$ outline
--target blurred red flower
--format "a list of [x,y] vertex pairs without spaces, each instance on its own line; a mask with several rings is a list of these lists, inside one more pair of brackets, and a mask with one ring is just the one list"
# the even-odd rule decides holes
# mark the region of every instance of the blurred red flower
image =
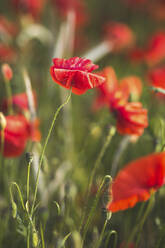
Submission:
[[[14,109],[17,113],[21,113],[25,111],[29,111],[29,107],[27,94],[25,93],[18,93],[20,94],[13,95],[12,98],[12,105]],[[10,100],[5,98],[2,102],[1,108],[2,112],[5,112],[6,113],[8,107],[9,101]],[[33,92],[33,96],[35,105],[36,105],[36,96],[35,92]]]
[[[163,67],[161,67],[153,69],[149,71],[147,77],[149,81],[149,82],[153,87],[157,87],[160,88],[165,89],[165,66]],[[156,96],[161,97],[159,98],[164,99],[165,97],[165,95],[161,93],[156,93]]]
[[14,49],[9,46],[2,43],[0,43],[0,61],[10,62],[16,59],[16,55],[17,56],[15,51],[14,50]]
[[147,114],[147,110],[143,108],[142,109],[142,104],[139,102],[131,102],[126,104],[122,106],[119,106],[116,110],[117,125],[117,129],[120,134],[126,134],[140,136],[144,131],[144,127],[145,129],[148,125]]
[[[29,124],[27,120],[24,116],[20,115],[18,116],[14,116],[10,115],[12,116],[6,116],[6,120],[7,124],[5,129],[4,132],[4,151],[3,153],[5,157],[16,157],[22,154],[25,148],[27,141],[30,136],[30,128]],[[0,131],[0,139],[1,137],[1,132],[3,131]]]
[[119,50],[121,49],[131,47],[134,42],[135,38],[133,33],[132,31],[126,24],[117,22],[108,22],[104,27],[105,37],[105,41],[106,39],[109,43],[111,47],[113,43],[113,45],[114,49],[118,51]]
[[33,18],[37,19],[39,18],[43,8],[44,4],[44,0],[11,0],[12,3],[15,9],[19,12],[32,15]]
[[165,66],[163,67],[161,67],[153,69],[148,72],[148,78],[152,85],[152,86],[157,87],[159,87],[165,89]]
[[[31,123],[22,115],[9,115],[5,117],[7,125],[6,126],[4,130],[4,150],[3,155],[6,157],[16,157],[21,155],[24,151],[28,139],[30,139],[33,141],[39,141],[40,139],[40,133],[38,129],[38,121],[33,122],[35,123]],[[0,141],[1,139],[1,135],[2,129],[0,132]]]
[[80,25],[84,25],[87,22],[88,18],[87,11],[85,7],[84,1],[80,0],[52,0],[53,5],[57,8],[59,12],[62,17],[66,17],[69,11],[74,11],[76,16],[76,24],[80,26]]
[[145,53],[145,60],[147,63],[147,64],[152,66],[158,63],[162,60],[165,59],[165,32],[161,31],[163,32],[158,32],[153,35],[150,40],[148,44],[147,49]]
[[6,18],[4,16],[0,15],[0,35],[4,36],[8,36],[7,38],[10,36],[14,36],[18,33],[18,29],[17,29],[16,25],[11,22]]
[[111,192],[112,194],[112,202],[107,203],[107,210],[110,211],[115,212],[133,207],[140,201],[144,201],[148,200],[152,192],[154,192],[158,189],[164,184],[165,178],[165,152],[160,152],[162,153],[151,154],[131,162],[122,169],[120,170],[113,183]]
[[79,95],[85,93],[87,90],[98,86],[105,82],[105,78],[97,74],[91,73],[94,70],[98,68],[98,66],[92,63],[91,60],[83,58],[75,57],[68,59],[54,58],[53,61],[54,65],[51,68],[51,75],[54,81],[64,87],[68,89],[72,89],[72,92]]
[[134,76],[130,76],[124,78],[118,82],[116,74],[113,68],[111,67],[106,67],[101,73],[101,75],[105,77],[106,81],[105,83],[101,85],[97,88],[98,94],[98,96],[95,101],[92,107],[96,110],[105,105],[106,105],[113,111],[120,106],[126,104],[130,95],[134,95],[132,96],[137,99],[140,95],[142,90],[142,85],[141,81],[138,77]]

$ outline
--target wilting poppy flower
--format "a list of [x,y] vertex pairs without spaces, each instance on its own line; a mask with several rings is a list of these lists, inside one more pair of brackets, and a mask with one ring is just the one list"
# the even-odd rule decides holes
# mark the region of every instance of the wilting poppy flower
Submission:
[[72,92],[79,95],[85,93],[87,90],[98,86],[105,82],[105,78],[99,75],[92,73],[92,71],[98,68],[98,66],[92,63],[89,59],[85,59],[77,57],[72,57],[74,58],[66,59],[56,58],[52,60],[54,64],[51,68],[51,75],[54,81],[64,87],[68,89],[72,89]]
[[53,6],[54,4],[57,8],[59,12],[62,17],[66,17],[69,11],[73,11],[75,12],[76,20],[76,24],[80,26],[85,24],[88,18],[87,12],[85,6],[84,1],[80,0],[52,0]]
[[[38,129],[38,124],[37,122],[31,123],[22,115],[18,115],[14,116],[15,115],[10,115],[5,117],[6,121],[6,126],[4,130],[4,148],[3,155],[6,157],[16,157],[21,155],[24,151],[28,139],[30,139],[33,141],[39,141],[40,139],[40,133]],[[0,132],[0,141],[1,139],[1,135],[2,129]]]
[[11,0],[11,1],[13,5],[16,10],[23,13],[32,15],[35,19],[37,18],[38,19],[42,11],[44,3],[44,0]]
[[132,31],[127,25],[123,23],[113,22],[109,22],[105,25],[104,29],[105,33],[105,40],[109,41],[111,47],[112,45],[112,43],[115,50],[121,50],[119,49],[130,47],[134,42],[134,36]]
[[[25,111],[29,111],[29,107],[27,94],[25,93],[21,93],[19,94],[13,95],[11,101],[12,101],[12,105],[15,111],[19,113],[21,113]],[[2,112],[6,112],[8,107],[9,101],[8,99],[4,99],[2,102],[2,108],[1,106]],[[34,91],[33,94],[34,102],[36,105],[36,96]]]
[[154,192],[158,189],[164,184],[165,180],[165,152],[151,154],[131,162],[122,169],[119,172],[114,181],[112,185],[112,201],[107,204],[107,210],[110,211],[115,212],[133,207],[140,201],[144,201],[148,200],[152,192]]
[[123,106],[119,106],[116,110],[117,125],[117,129],[120,134],[124,134],[140,136],[144,131],[144,127],[145,129],[148,125],[147,114],[147,110],[143,108],[142,109],[142,104],[139,102],[132,102],[124,104]]

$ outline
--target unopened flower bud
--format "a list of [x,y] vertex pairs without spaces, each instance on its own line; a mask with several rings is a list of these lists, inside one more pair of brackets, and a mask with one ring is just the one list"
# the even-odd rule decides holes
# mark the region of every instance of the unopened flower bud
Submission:
[[26,160],[28,164],[31,164],[33,160],[33,154],[28,152],[26,154]]
[[1,68],[3,76],[4,76],[5,80],[10,81],[12,79],[13,75],[13,73],[11,67],[7,64],[3,64]]
[[5,117],[1,111],[0,114],[0,130],[4,130],[7,124],[6,118]]
[[17,212],[17,206],[15,202],[13,200],[12,202],[12,214],[13,218],[16,218]]
[[32,237],[33,246],[34,248],[38,247],[39,239],[38,240],[38,235],[36,230],[33,230]]

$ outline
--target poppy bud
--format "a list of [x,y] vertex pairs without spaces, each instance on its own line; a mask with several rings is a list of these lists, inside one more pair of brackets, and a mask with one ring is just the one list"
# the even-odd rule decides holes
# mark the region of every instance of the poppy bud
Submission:
[[13,73],[11,67],[7,64],[3,64],[1,68],[2,72],[3,75],[5,80],[8,81],[10,81],[12,79],[13,75]]
[[2,112],[0,112],[0,130],[4,130],[7,124],[6,119]]

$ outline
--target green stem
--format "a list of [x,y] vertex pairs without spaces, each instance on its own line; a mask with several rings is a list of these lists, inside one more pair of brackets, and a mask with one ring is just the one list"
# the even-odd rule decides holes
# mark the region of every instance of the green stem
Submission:
[[[136,225],[135,226],[130,235],[127,241],[125,248],[127,248],[128,247],[130,243],[133,239],[138,231],[139,230],[138,236],[137,239],[137,243],[139,240],[140,230],[142,230],[144,223],[150,212],[153,206],[154,202],[154,194],[151,195],[151,196],[147,207],[141,220],[139,221],[141,222]],[[135,247],[137,247],[136,245],[138,244],[136,244]]]
[[1,133],[1,148],[0,161],[0,165],[2,169],[2,173],[1,171],[2,175],[2,180],[4,183],[4,155],[3,157],[4,147],[5,133],[5,128],[2,128]]
[[108,246],[109,241],[112,234],[113,236],[113,233],[115,237],[114,238],[114,243],[113,248],[116,248],[117,242],[117,232],[115,230],[111,230],[113,231],[110,231],[106,239],[105,244],[105,248],[109,247]]
[[28,224],[27,231],[27,248],[30,248],[30,228]]
[[95,212],[96,207],[100,197],[103,187],[105,184],[106,183],[107,185],[107,179],[110,184],[112,181],[112,180],[111,176],[107,175],[106,175],[103,180],[97,192],[95,200],[93,205],[90,211],[86,222],[84,227],[84,231],[82,239],[82,248],[85,240],[89,225],[92,219]]
[[50,137],[54,126],[55,124],[55,122],[60,111],[69,101],[71,97],[71,93],[72,93],[70,89],[70,93],[68,97],[64,103],[59,106],[54,115],[54,117],[48,132],[48,134],[45,141],[42,151],[40,158],[37,174],[36,181],[34,196],[33,203],[32,202],[31,214],[30,214],[32,217],[33,213],[35,204],[37,193],[39,180],[39,176],[41,167],[43,161],[46,148]]
[[5,85],[6,91],[8,102],[8,111],[9,115],[12,115],[13,113],[12,98],[12,93],[11,86],[10,82],[6,79],[5,80]]
[[99,241],[97,243],[96,248],[99,248],[103,239],[105,230],[108,222],[108,221],[107,217],[106,219],[103,226],[100,236]]
[[[108,136],[107,136],[104,144],[97,158],[92,171],[89,179],[89,182],[86,195],[86,204],[85,204],[86,206],[89,199],[89,196],[91,189],[93,181],[94,178],[97,170],[103,157],[108,146],[111,141],[112,137],[114,136],[115,132],[116,131],[114,127],[112,126],[109,131]],[[87,208],[86,209],[84,212],[80,226],[80,231],[82,231],[82,229],[84,222],[86,216]]]
[[30,183],[29,185],[30,179],[30,172],[31,166],[31,162],[29,162],[28,165],[27,179],[27,203],[29,200],[29,187]]
[[9,188],[10,191],[11,201],[14,202],[13,197],[12,190],[12,186],[15,186],[18,192],[19,197],[22,205],[22,207],[25,211],[25,207],[22,195],[21,191],[17,183],[15,182],[11,182],[10,189]]

